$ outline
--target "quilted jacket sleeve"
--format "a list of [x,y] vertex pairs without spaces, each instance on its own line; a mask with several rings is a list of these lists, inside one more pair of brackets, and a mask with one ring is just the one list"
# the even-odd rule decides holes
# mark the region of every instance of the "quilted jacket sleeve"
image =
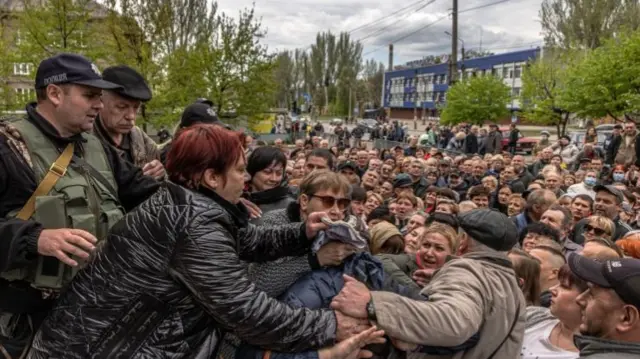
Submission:
[[[223,226],[212,220],[192,224],[184,237],[177,241],[170,265],[171,274],[191,292],[194,298],[214,319],[222,327],[233,332],[241,339],[251,344],[281,351],[300,351],[334,344],[337,324],[334,313],[329,310],[294,309],[270,297],[265,293],[260,291],[247,279],[246,266],[240,261],[236,248],[236,241]],[[245,239],[240,245],[246,252],[248,248],[254,251],[266,250],[271,256],[296,241],[285,236],[292,236],[296,232],[291,229],[290,233],[279,231],[267,231],[261,242],[272,240],[280,242],[274,246],[260,245],[256,236],[251,240]],[[273,237],[278,233],[282,234],[280,238]]]
[[270,261],[287,256],[299,256],[304,254],[310,250],[311,242],[306,236],[305,223],[295,223],[287,225],[268,227],[250,225],[246,228],[239,231],[238,246],[238,252],[240,259],[251,262],[265,262]]

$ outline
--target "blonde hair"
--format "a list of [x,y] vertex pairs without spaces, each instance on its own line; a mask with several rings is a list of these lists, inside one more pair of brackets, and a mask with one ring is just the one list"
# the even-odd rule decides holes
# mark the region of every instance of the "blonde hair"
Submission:
[[478,207],[474,202],[467,200],[468,201],[463,201],[458,205],[459,209],[459,213],[461,214],[478,208]]
[[332,190],[341,192],[345,194],[345,196],[350,196],[351,190],[351,186],[345,177],[335,172],[327,170],[317,170],[310,173],[302,179],[299,187],[300,189],[300,195],[304,194],[308,196],[324,190]]
[[606,231],[606,237],[603,239],[611,240],[615,231],[615,226],[614,222],[610,219],[602,216],[597,215],[593,215],[588,218],[587,224],[596,226]]
[[492,183],[494,187],[497,187],[498,183],[496,177],[492,176],[487,176],[483,178],[481,182],[484,184],[485,181],[490,182]]
[[446,224],[438,222],[434,222],[427,226],[420,237],[420,243],[424,242],[425,237],[429,234],[439,234],[446,238],[451,248],[452,254],[455,254],[458,250],[460,242],[457,234],[455,230],[450,226]]
[[382,196],[376,193],[372,192],[371,193],[367,193],[366,199],[367,201],[370,197],[374,197],[380,204],[380,205],[384,204],[384,200]]

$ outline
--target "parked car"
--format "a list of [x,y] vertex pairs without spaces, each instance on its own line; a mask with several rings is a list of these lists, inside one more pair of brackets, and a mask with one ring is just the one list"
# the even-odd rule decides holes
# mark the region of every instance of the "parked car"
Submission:
[[[584,139],[586,135],[586,130],[579,130],[577,131],[573,131],[568,133],[571,139],[571,143],[575,144],[581,151],[584,144]],[[597,130],[597,142],[595,148],[603,150],[605,146],[605,142],[608,138],[611,135],[612,131],[603,130],[601,131]]]
[[[533,147],[534,147],[538,141],[534,138],[522,136],[522,132],[519,132],[519,138],[516,145],[516,152],[522,152],[530,155],[533,151]],[[508,146],[510,134],[510,127],[504,127],[499,129],[502,134],[502,146],[504,151],[508,150]]]
[[372,132],[378,128],[379,124],[377,120],[365,118],[366,119],[362,119],[358,124],[358,127],[362,127],[363,128],[365,132]]
[[330,123],[332,126],[343,125],[344,121],[342,119],[338,118],[333,118],[330,122]]

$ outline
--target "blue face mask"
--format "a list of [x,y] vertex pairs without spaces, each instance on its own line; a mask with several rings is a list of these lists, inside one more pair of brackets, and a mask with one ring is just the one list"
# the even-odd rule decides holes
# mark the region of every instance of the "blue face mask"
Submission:
[[625,175],[622,173],[614,173],[613,176],[613,180],[616,182],[620,182],[624,181]]
[[595,186],[597,182],[596,178],[594,177],[585,177],[584,182],[585,185],[591,187]]

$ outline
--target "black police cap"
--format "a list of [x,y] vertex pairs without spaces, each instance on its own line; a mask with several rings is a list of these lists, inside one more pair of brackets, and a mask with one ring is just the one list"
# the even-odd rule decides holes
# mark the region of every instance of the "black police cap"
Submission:
[[36,89],[44,88],[52,84],[58,85],[63,84],[77,84],[84,85],[101,89],[116,89],[122,86],[110,82],[103,79],[97,66],[84,56],[68,53],[62,53],[43,60],[39,65],[36,73],[35,86]]

